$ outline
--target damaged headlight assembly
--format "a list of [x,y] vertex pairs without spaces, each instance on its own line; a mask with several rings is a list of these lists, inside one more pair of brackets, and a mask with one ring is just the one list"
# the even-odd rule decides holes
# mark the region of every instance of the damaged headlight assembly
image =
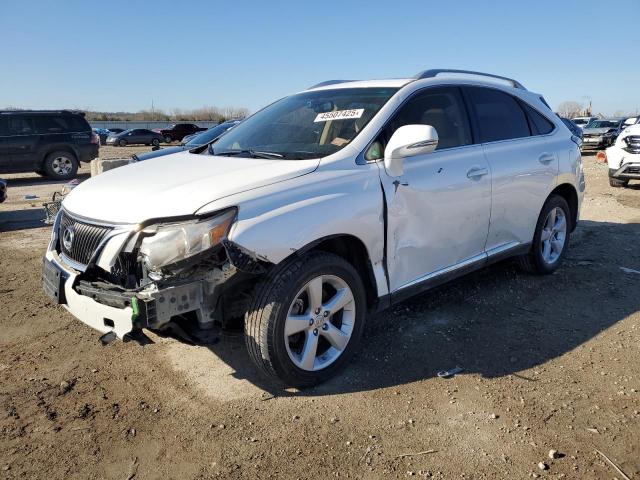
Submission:
[[144,237],[140,244],[139,251],[141,259],[151,279],[156,280],[162,277],[161,271],[163,267],[188,259],[220,244],[227,236],[238,211],[234,208],[204,219],[196,219],[184,222],[168,223],[162,223],[149,226],[143,229],[141,233]]

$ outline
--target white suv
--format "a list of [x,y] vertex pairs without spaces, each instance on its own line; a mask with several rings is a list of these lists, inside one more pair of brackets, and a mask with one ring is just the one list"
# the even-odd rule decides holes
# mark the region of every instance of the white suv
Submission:
[[65,198],[44,260],[44,290],[83,322],[103,333],[104,341],[132,336],[144,328],[162,330],[176,326],[196,338],[207,338],[207,333],[243,320],[248,351],[259,368],[289,385],[308,386],[328,378],[353,355],[364,329],[366,316],[443,282],[506,257],[518,256],[526,270],[547,275],[558,268],[578,220],[584,185],[579,143],[539,95],[529,92],[515,80],[474,72],[429,69],[413,78],[369,81],[330,81],[277,101],[256,113],[210,145],[109,171],[79,185]]
[[620,134],[613,145],[606,149],[606,157],[609,169],[609,182],[612,187],[626,187],[630,180],[640,180],[640,124],[632,125],[626,127]]

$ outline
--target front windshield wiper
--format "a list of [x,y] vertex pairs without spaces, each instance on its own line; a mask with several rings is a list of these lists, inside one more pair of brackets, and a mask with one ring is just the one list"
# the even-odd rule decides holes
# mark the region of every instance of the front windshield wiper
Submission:
[[219,152],[212,153],[217,156],[228,156],[249,155],[254,158],[262,158],[267,159],[280,158],[284,158],[284,155],[278,153],[247,149],[245,150],[231,150]]

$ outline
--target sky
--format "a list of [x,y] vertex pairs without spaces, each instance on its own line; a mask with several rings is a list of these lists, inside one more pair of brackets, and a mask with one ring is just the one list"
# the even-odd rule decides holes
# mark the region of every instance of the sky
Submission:
[[0,0],[0,29],[3,46],[0,55],[0,108],[75,108],[103,111],[136,111],[154,106],[167,111],[212,106],[247,107],[251,112],[282,97],[328,79],[364,79],[409,77],[427,68],[456,68],[489,72],[516,78],[529,89],[543,94],[554,109],[563,101],[592,102],[595,113],[640,112],[640,70],[639,53],[640,0],[551,0],[355,1],[182,1]]

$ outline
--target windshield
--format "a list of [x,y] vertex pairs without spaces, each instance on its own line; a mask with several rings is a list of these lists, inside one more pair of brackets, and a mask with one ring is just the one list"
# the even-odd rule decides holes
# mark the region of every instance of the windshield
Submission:
[[215,143],[214,155],[246,154],[251,155],[255,153],[270,155],[274,158],[298,159],[323,157],[335,153],[350,143],[379,110],[398,89],[394,88],[346,88],[305,92],[282,99],[251,116],[227,133]]
[[588,127],[591,128],[614,128],[618,126],[620,122],[614,121],[594,121],[590,123],[589,123]]
[[588,123],[589,122],[585,119],[580,119],[576,118],[572,120],[575,124],[580,125],[584,125]]
[[190,147],[194,147],[203,145],[213,140],[219,136],[230,128],[240,122],[225,122],[209,129],[196,135],[185,144]]

